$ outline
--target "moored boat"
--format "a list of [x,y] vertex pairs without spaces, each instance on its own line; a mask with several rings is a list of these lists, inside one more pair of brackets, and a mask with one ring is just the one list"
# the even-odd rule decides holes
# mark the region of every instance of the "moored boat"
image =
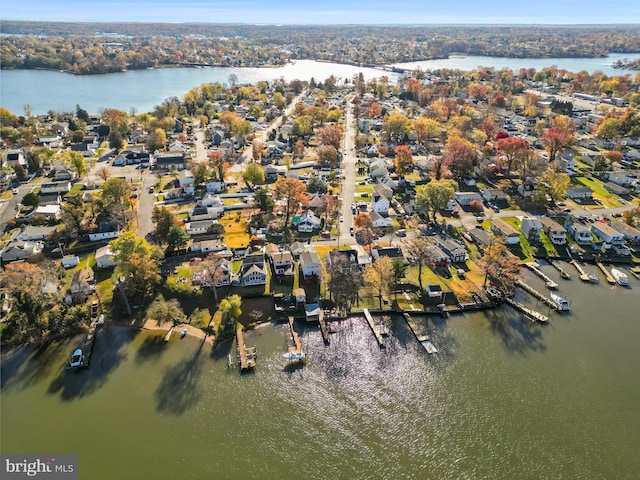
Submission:
[[82,349],[77,348],[73,353],[69,362],[71,368],[81,367],[83,365],[84,357]]
[[558,295],[552,293],[550,294],[551,298],[557,306],[559,310],[563,311],[567,311],[570,310],[570,305],[568,301]]
[[304,361],[304,360],[306,356],[304,352],[300,351],[299,352],[293,351],[291,351],[286,353],[282,356],[284,357],[290,362],[299,362]]
[[629,283],[628,276],[622,271],[616,268],[612,268],[614,269],[611,269],[611,273],[614,278],[619,285],[623,286],[627,286]]

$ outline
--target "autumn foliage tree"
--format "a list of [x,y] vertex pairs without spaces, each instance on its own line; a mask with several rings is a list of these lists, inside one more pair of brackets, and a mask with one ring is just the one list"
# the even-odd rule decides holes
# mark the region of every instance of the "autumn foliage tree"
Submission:
[[301,206],[308,204],[309,198],[307,194],[306,185],[299,179],[282,177],[277,180],[274,185],[274,197],[279,200],[283,201],[285,210],[285,226],[288,226],[291,214],[296,212]]
[[444,148],[444,152],[445,162],[455,179],[461,181],[463,177],[472,173],[474,165],[477,159],[477,153],[471,142],[461,137],[453,136],[448,139]]
[[403,176],[412,171],[413,163],[413,157],[410,149],[406,145],[402,145],[396,148],[396,154],[394,162],[395,170],[398,175]]
[[575,139],[574,135],[575,129],[575,124],[571,118],[561,115],[553,119],[551,127],[547,131],[541,138],[542,143],[544,144],[548,153],[548,159],[550,163],[555,161],[557,156],[560,151],[574,143]]
[[340,150],[341,143],[343,134],[343,127],[339,125],[329,125],[321,129],[317,134],[317,138],[320,145],[326,145],[334,147],[337,151]]
[[507,137],[508,138],[501,139],[496,142],[496,147],[500,155],[504,158],[507,171],[506,173],[508,178],[510,178],[510,174],[516,160],[516,159],[521,158],[528,148],[528,144],[521,138]]
[[520,269],[519,259],[508,250],[502,237],[491,235],[490,241],[478,263],[482,272],[485,275],[483,287],[489,282],[497,287],[504,293],[509,293],[513,292]]

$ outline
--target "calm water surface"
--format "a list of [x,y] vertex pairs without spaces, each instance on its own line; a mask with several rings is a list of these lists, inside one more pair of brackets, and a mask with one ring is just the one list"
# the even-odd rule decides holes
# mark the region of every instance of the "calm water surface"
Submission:
[[[181,97],[189,90],[204,83],[228,83],[229,75],[236,74],[240,83],[254,83],[261,80],[269,81],[280,78],[290,81],[294,79],[323,81],[331,75],[343,80],[362,72],[366,79],[375,78],[385,75],[394,83],[399,75],[376,69],[306,60],[301,60],[278,68],[167,68],[152,70],[139,70],[101,75],[79,76],[53,71],[21,70],[0,70],[0,105],[19,115],[23,113],[24,104],[29,104],[35,114],[42,114],[50,111],[73,111],[77,103],[91,113],[98,113],[101,108],[114,108],[127,111],[134,107],[137,112],[148,112],[171,96]],[[469,70],[482,66],[489,66],[498,69],[505,67],[515,70],[532,67],[538,70],[554,65],[569,71],[602,71],[608,75],[623,75],[634,71],[613,69],[611,65],[618,59],[637,58],[640,54],[614,54],[604,58],[576,58],[518,59],[494,57],[466,56],[453,56],[448,59],[400,64],[396,66],[413,69],[419,66],[424,70],[442,68]]]
[[[285,371],[282,356],[289,344],[288,326],[261,327],[245,335],[246,345],[256,345],[260,354],[255,374],[243,375],[225,365],[232,342],[215,350],[192,337],[163,344],[161,333],[137,332],[114,326],[99,333],[91,368],[72,374],[64,371],[64,363],[79,340],[57,343],[39,351],[20,349],[3,356],[1,446],[3,453],[79,453],[81,478],[96,479],[302,478],[317,479],[542,479],[633,479],[640,470],[637,448],[640,443],[640,354],[636,345],[640,332],[640,282],[631,276],[631,288],[579,284],[575,278],[571,281],[559,280],[561,293],[573,302],[570,315],[551,314],[550,326],[531,325],[508,307],[482,314],[460,315],[445,319],[430,317],[427,327],[441,353],[428,357],[401,318],[395,319],[386,351],[379,350],[365,320],[357,317],[337,325],[330,346],[324,347],[318,328],[301,326],[301,338],[310,360],[303,369]],[[533,277],[528,280],[540,289],[545,287]],[[544,268],[555,279],[555,270]]]

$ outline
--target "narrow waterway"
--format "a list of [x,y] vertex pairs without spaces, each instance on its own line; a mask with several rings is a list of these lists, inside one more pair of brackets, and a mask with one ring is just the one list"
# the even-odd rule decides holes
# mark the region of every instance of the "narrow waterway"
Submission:
[[[282,355],[290,345],[287,325],[268,326],[246,333],[245,344],[257,346],[259,354],[256,372],[244,376],[226,366],[227,353],[236,349],[231,341],[215,350],[196,339],[174,337],[167,345],[162,342],[163,334],[112,327],[100,332],[90,369],[79,372],[65,372],[65,362],[79,339],[56,343],[40,350],[20,349],[2,356],[1,452],[6,453],[78,453],[81,479],[261,478],[358,479],[385,478],[442,479],[637,478],[640,465],[637,448],[640,441],[639,324],[640,282],[630,275],[631,288],[581,284],[580,280],[562,281],[549,266],[543,270],[560,283],[560,293],[572,302],[572,311],[565,315],[550,312],[550,325],[531,324],[507,306],[484,313],[429,318],[427,327],[440,353],[427,356],[401,318],[394,319],[386,349],[380,351],[364,318],[355,317],[338,325],[327,348],[316,326],[300,325],[301,339],[310,359],[303,369],[285,370]],[[528,281],[543,291],[543,284],[529,275]],[[524,293],[517,298],[536,307]]]

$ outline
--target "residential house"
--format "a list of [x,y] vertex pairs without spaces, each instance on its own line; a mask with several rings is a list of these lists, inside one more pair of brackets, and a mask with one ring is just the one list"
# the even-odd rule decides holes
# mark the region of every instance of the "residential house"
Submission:
[[468,207],[474,201],[481,203],[483,199],[479,193],[475,192],[455,192],[455,198],[458,203],[463,207]]
[[628,224],[621,220],[617,220],[611,224],[612,227],[624,235],[625,240],[632,242],[640,242],[640,230]]
[[41,184],[40,189],[40,195],[48,195],[50,194],[63,195],[67,193],[71,190],[71,182],[67,181],[62,181],[60,182],[55,182],[45,183]]
[[76,172],[69,168],[65,166],[60,164],[56,164],[53,168],[54,172],[54,176],[53,178],[55,182],[61,182],[74,180],[76,176]]
[[0,254],[1,259],[3,264],[11,262],[25,260],[34,255],[41,253],[44,247],[44,243],[40,241],[33,242],[33,241],[16,240],[11,242],[4,248]]
[[303,251],[300,255],[300,266],[305,282],[319,282],[321,278],[322,268],[320,257],[315,249]]
[[435,245],[427,245],[425,249],[428,258],[427,262],[429,266],[433,268],[442,267],[448,267],[451,262],[449,257],[444,251],[434,244]]
[[540,219],[533,217],[524,217],[521,222],[521,229],[524,235],[529,242],[540,242],[540,234],[543,228],[542,224]]
[[213,239],[211,240],[205,240],[195,241],[191,244],[190,249],[191,252],[206,253],[212,253],[219,252],[223,251],[227,249],[227,245],[218,239]]
[[29,241],[41,241],[46,242],[50,240],[56,232],[56,226],[33,226],[29,225],[22,228],[22,230],[13,236],[12,240]]
[[562,245],[566,244],[566,236],[567,230],[562,226],[558,223],[552,219],[548,217],[542,217],[540,220],[543,230],[550,240],[554,245]]
[[466,260],[467,252],[465,246],[459,241],[447,235],[439,234],[434,237],[436,246],[442,250],[449,258],[452,263],[464,263]]
[[[49,194],[47,195],[39,195],[39,206],[50,205],[62,205],[62,197],[58,194]],[[84,198],[87,191],[83,192],[83,201],[87,201]]]
[[211,207],[197,206],[188,212],[188,217],[190,221],[210,220],[219,218],[224,211],[224,206],[219,206]]
[[299,232],[311,233],[320,229],[321,222],[319,217],[316,216],[311,210],[307,210],[299,219],[297,226]]
[[104,222],[100,222],[97,228],[93,231],[88,234],[89,241],[97,241],[118,238],[120,234],[118,223],[114,221],[106,221]]
[[184,225],[188,234],[192,236],[201,234],[205,234],[209,232],[211,227],[218,222],[211,220],[203,220],[188,222]]
[[205,193],[199,202],[198,202],[200,206],[210,208],[214,207],[215,208],[222,208],[224,211],[224,203],[220,197],[220,196],[209,193]]
[[340,258],[346,259],[341,270],[344,273],[354,272],[359,270],[358,253],[356,250],[352,249],[346,250],[341,250],[335,249],[328,252],[325,257],[325,262],[327,269],[331,268],[334,263]]
[[393,195],[393,190],[385,185],[378,184],[373,187],[373,191],[371,197],[371,202],[372,210],[384,216],[388,216],[390,206]]
[[225,258],[220,260],[216,268],[215,277],[215,287],[227,286],[231,284],[233,280],[233,267],[232,262]]
[[61,206],[58,204],[52,204],[48,205],[38,205],[29,215],[30,218],[34,218],[37,216],[42,216],[48,220],[58,220],[61,215]]
[[566,195],[573,200],[592,199],[593,197],[593,192],[591,188],[585,186],[583,187],[572,187],[567,189]]
[[326,204],[325,197],[322,193],[317,192],[313,194],[312,194],[309,200],[308,206],[315,211],[324,208]]
[[26,160],[24,157],[22,149],[15,149],[13,150],[9,150],[6,155],[6,165],[14,168],[18,165],[22,166],[22,167],[26,168],[27,164]]
[[108,268],[116,266],[117,264],[114,253],[110,249],[109,244],[97,249],[95,256],[96,263],[96,267],[101,269],[104,268]]
[[486,230],[482,228],[478,225],[478,228],[473,228],[467,232],[471,238],[473,242],[481,248],[491,245],[491,240],[490,233]]
[[591,225],[591,232],[597,236],[601,240],[607,243],[612,244],[620,245],[624,243],[624,234],[620,232],[616,229],[611,226],[607,223],[603,221],[595,222]]
[[299,258],[301,255],[306,249],[306,244],[301,242],[295,241],[297,242],[293,242],[289,247],[289,250],[292,254],[295,259]]
[[267,281],[267,274],[264,256],[261,252],[260,254],[247,255],[243,258],[239,273],[240,281],[243,286],[247,286],[266,285]]
[[211,181],[206,183],[205,188],[206,188],[206,192],[210,194],[218,194],[224,192],[227,188],[227,184],[223,181]]
[[623,195],[627,195],[631,193],[631,189],[609,181],[610,182],[606,182],[603,186],[604,189],[613,194],[618,196]]
[[501,189],[486,189],[482,191],[482,196],[486,201],[491,202],[497,202],[506,201],[507,197],[506,193]]
[[88,296],[95,290],[95,276],[92,268],[80,268],[73,276],[69,290],[71,295],[74,300],[80,302],[85,301]]
[[315,303],[305,304],[305,317],[307,322],[318,322],[322,316],[322,310],[319,304]]
[[392,260],[398,259],[404,261],[404,256],[401,249],[398,247],[385,247],[377,246],[372,249],[372,256],[374,260],[376,260],[381,257],[388,257]]
[[165,190],[163,193],[165,201],[178,200],[182,199],[184,197],[184,193],[182,189],[180,188],[172,188]]
[[388,217],[384,217],[375,210],[371,212],[370,216],[372,220],[373,226],[377,228],[385,228],[392,227],[393,223],[392,219]]
[[195,182],[194,177],[191,171],[187,169],[179,171],[178,178],[179,184],[183,191],[186,196],[193,196],[195,193]]
[[283,279],[292,281],[294,277],[294,267],[295,263],[291,252],[287,251],[283,251],[281,252],[273,253],[269,255],[273,268],[275,274],[279,279]]
[[584,245],[592,243],[593,237],[590,228],[576,221],[568,218],[565,222],[564,226],[571,236],[572,235],[578,244]]
[[632,189],[634,185],[638,184],[639,180],[635,175],[624,172],[606,172],[605,176],[608,180],[608,181],[623,187],[628,187],[626,188]]
[[173,152],[161,152],[153,154],[153,163],[156,169],[161,170],[171,170],[174,165],[179,170],[184,169],[184,163],[185,157],[183,151]]
[[491,219],[491,230],[494,234],[502,236],[507,244],[511,245],[515,245],[519,243],[520,239],[519,233],[516,228],[511,225],[503,220],[499,219]]

